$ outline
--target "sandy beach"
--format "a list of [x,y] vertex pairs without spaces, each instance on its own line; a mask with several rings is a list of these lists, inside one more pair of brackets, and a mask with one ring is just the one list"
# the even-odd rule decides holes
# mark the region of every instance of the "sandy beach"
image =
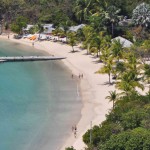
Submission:
[[[95,57],[91,55],[87,55],[87,54],[86,50],[81,50],[77,45],[75,48],[75,53],[70,52],[72,51],[72,50],[71,46],[57,42],[45,41],[40,42],[38,41],[34,43],[34,48],[48,52],[48,53],[56,56],[67,57],[67,58],[61,61],[71,70],[72,74],[78,76],[78,78],[80,74],[83,74],[83,78],[79,78],[80,82],[79,88],[81,92],[83,107],[81,111],[81,116],[80,120],[76,126],[77,126],[77,135],[76,139],[70,129],[70,135],[68,135],[68,138],[62,147],[61,150],[65,150],[65,147],[69,147],[72,146],[77,150],[84,150],[85,145],[82,141],[82,137],[83,135],[90,127],[91,122],[92,122],[92,126],[97,125],[98,125],[103,121],[105,120],[105,116],[111,108],[112,107],[112,103],[108,102],[109,101],[104,98],[108,95],[109,95],[109,91],[115,90],[113,85],[106,84],[108,83],[108,75],[95,74],[95,73],[103,64],[98,62],[98,58]],[[27,39],[13,39],[13,35],[10,35],[9,40],[7,35],[1,35],[0,38],[1,38],[24,44],[31,46],[33,46],[31,41]]]

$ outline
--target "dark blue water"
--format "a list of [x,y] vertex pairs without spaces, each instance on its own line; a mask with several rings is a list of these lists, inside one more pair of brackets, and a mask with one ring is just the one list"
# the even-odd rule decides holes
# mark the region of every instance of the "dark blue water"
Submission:
[[[80,117],[81,102],[79,97],[77,95],[77,82],[71,78],[70,72],[66,68],[60,61],[42,61],[40,62],[18,62],[0,63],[0,150],[55,150],[59,149],[62,144],[70,133],[72,125],[76,124]],[[36,50],[31,47],[23,46],[19,44],[10,42],[0,40],[0,56],[4,56],[41,55],[47,55],[42,52]]]

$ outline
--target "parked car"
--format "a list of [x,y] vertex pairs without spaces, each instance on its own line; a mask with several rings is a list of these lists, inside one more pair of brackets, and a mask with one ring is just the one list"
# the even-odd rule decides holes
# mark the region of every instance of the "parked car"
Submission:
[[17,39],[21,39],[22,37],[22,35],[14,35],[14,38]]

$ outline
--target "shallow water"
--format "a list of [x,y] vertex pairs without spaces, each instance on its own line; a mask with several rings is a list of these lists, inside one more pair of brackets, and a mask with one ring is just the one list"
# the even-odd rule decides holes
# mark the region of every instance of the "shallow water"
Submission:
[[[80,97],[77,96],[77,82],[74,80],[72,80],[70,71],[63,65],[61,61],[45,61],[37,62],[16,62],[0,63],[0,150],[58,150],[66,138],[71,132],[71,126],[77,123],[80,117],[80,111],[82,107]],[[8,42],[0,40],[0,56],[11,56],[34,55],[47,55],[41,51],[38,51],[31,47],[24,46],[16,43]]]

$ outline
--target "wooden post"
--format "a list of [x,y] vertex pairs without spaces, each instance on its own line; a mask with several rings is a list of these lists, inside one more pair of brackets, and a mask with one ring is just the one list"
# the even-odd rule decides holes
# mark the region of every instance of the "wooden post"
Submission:
[[90,127],[90,146],[92,143],[92,122],[91,120]]

